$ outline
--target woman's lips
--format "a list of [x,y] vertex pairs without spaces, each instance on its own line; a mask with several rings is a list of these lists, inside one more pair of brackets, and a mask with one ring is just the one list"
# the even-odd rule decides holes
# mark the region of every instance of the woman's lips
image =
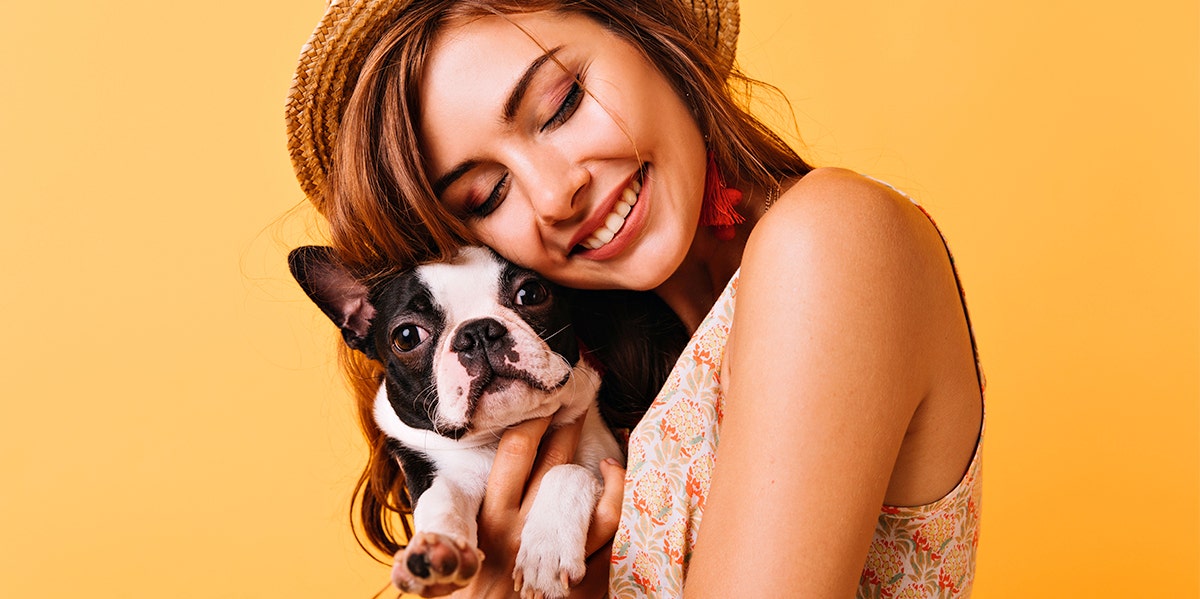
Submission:
[[588,223],[595,228],[574,246],[576,255],[595,260],[603,260],[619,253],[635,235],[645,212],[645,199],[648,195],[647,170],[649,165],[644,165],[630,179],[628,184],[607,203],[611,206],[608,213]]
[[623,190],[620,198],[616,203],[613,210],[606,216],[604,222],[586,239],[580,245],[590,250],[596,250],[609,243],[624,226],[626,218],[636,203],[641,189],[641,183],[635,179]]

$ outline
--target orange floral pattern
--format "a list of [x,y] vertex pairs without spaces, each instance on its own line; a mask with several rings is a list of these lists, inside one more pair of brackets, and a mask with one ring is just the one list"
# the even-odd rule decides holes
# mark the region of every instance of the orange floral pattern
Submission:
[[[737,273],[695,333],[647,414],[631,434],[622,517],[614,542],[609,592],[613,598],[680,597],[701,521],[720,430],[724,399],[719,374],[734,310],[738,278]],[[975,566],[981,495],[982,434],[967,472],[954,490],[934,503],[916,507],[882,506],[856,596],[860,599],[958,599],[970,596]]]

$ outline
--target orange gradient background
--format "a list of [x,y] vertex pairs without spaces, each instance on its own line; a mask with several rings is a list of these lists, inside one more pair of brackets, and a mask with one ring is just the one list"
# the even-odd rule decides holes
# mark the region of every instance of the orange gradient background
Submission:
[[[358,550],[347,525],[349,493],[365,455],[334,360],[335,332],[285,274],[287,249],[319,238],[321,229],[294,181],[285,147],[283,105],[295,58],[323,9],[322,0],[181,2],[49,0],[9,3],[0,22],[0,282],[4,337],[0,367],[0,597],[366,598],[381,587],[388,571]],[[946,0],[811,2],[744,0],[739,59],[746,72],[779,86],[790,99],[804,153],[819,164],[848,166],[892,182],[932,211],[954,248],[966,286],[989,382],[984,515],[975,597],[1196,597],[1200,533],[1200,374],[1200,8],[1188,1],[971,3]]]

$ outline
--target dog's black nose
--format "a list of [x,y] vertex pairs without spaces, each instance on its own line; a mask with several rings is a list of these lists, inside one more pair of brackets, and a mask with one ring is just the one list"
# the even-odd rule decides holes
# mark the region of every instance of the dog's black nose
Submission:
[[460,326],[452,342],[452,348],[458,352],[468,352],[480,349],[487,349],[493,347],[497,342],[505,337],[508,332],[505,326],[497,320],[490,318],[482,318],[464,324]]

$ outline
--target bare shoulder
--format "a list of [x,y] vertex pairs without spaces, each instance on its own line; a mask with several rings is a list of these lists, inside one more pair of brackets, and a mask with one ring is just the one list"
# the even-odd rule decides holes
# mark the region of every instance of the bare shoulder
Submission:
[[890,187],[849,170],[837,168],[820,168],[806,175],[785,191],[772,209],[759,223],[751,235],[743,263],[743,272],[764,269],[776,276],[804,273],[797,261],[803,259],[806,266],[820,270],[821,265],[838,268],[854,262],[864,274],[875,269],[908,272],[921,265],[936,269],[946,260],[944,247],[933,225],[912,202]]
[[[861,368],[878,376],[893,376],[889,401],[902,401],[910,411],[930,397],[945,396],[949,380],[955,396],[966,396],[974,378],[974,365],[966,323],[953,268],[939,232],[921,210],[899,192],[874,180],[844,169],[818,169],[795,183],[754,228],[743,256],[738,301],[740,331],[761,340],[785,333],[804,339],[828,339],[837,345],[856,340],[843,354],[847,373]],[[828,359],[832,345],[818,353],[821,365],[834,366],[840,362]]]

